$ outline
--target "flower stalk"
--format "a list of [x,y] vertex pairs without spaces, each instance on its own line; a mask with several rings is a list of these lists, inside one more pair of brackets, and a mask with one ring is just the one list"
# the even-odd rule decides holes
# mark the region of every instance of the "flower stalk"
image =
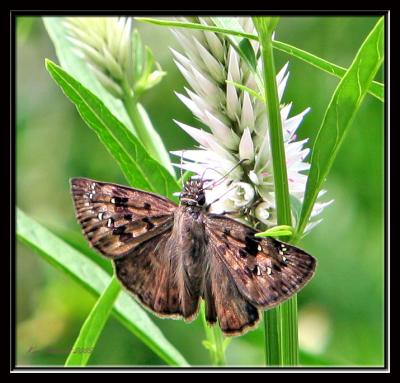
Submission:
[[[260,38],[260,42],[263,65],[263,71],[268,120],[274,179],[277,221],[278,225],[292,225],[287,171],[278,93],[276,82],[276,76],[273,52],[272,34],[278,22],[278,18],[271,18],[257,17],[253,19]],[[298,364],[298,335],[297,312],[297,299],[296,295],[289,300],[276,308],[264,312],[266,352],[266,364],[271,365],[293,366]]]
[[124,95],[122,99],[122,102],[131,121],[133,126],[135,127],[136,134],[142,143],[144,143],[148,151],[153,158],[157,159],[161,163],[166,164],[165,159],[157,146],[157,142],[153,139],[149,131],[143,118],[143,114],[140,113],[140,109],[141,107],[138,101],[138,98],[133,96],[129,92],[124,92]]

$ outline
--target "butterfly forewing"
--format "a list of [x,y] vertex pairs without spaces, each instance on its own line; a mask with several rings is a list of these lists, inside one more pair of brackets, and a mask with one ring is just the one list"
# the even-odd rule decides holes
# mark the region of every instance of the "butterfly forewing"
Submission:
[[217,255],[228,270],[241,294],[252,304],[265,308],[270,308],[282,302],[301,289],[304,285],[313,275],[316,263],[314,258],[300,249],[283,243],[272,238],[254,238],[255,230],[232,219],[219,215],[208,215],[205,223],[206,234],[209,238],[208,245],[208,252]]
[[85,235],[91,244],[105,256],[113,258],[127,254],[143,242],[168,231],[173,226],[173,214],[177,206],[172,202],[165,198],[146,192],[110,183],[103,183],[84,178],[76,178],[71,180],[71,186],[77,217]]

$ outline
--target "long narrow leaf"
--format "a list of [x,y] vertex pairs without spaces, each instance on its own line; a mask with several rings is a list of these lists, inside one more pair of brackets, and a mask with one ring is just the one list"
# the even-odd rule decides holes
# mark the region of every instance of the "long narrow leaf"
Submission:
[[[346,72],[346,68],[339,66],[310,53],[303,50],[282,42],[274,40],[273,43],[274,48],[289,54],[317,68],[335,76],[335,77],[342,78]],[[372,81],[372,82],[369,86],[368,91],[371,95],[383,102],[384,100],[384,85],[376,81]]]
[[[100,295],[106,288],[109,284],[111,277],[99,266],[79,252],[67,244],[27,215],[17,208],[17,238],[51,264],[71,277],[89,291],[96,295]],[[171,365],[186,366],[187,363],[183,356],[171,345],[159,329],[150,319],[144,310],[128,295],[122,291],[114,306],[112,313],[136,336],[140,339],[161,358],[167,363]]]
[[[219,20],[218,26],[208,25],[197,23],[185,22],[173,20],[163,20],[151,18],[141,18],[136,18],[136,20],[162,26],[174,27],[191,29],[195,29],[220,33],[227,35],[236,36],[245,39],[258,41],[258,35],[246,33],[240,28],[232,24],[224,24],[224,18],[213,18]],[[341,67],[304,50],[295,47],[289,44],[275,40],[272,43],[274,48],[293,56],[315,67],[339,78],[342,78],[346,72],[346,68]],[[376,81],[372,81],[367,92],[381,101],[384,101],[384,85]]]
[[66,72],[60,67],[49,60],[46,60],[46,67],[52,77],[61,88],[67,97],[74,103],[83,119],[95,132],[117,162],[131,185],[141,189],[158,192],[174,200],[173,193],[180,189],[176,181],[167,170],[151,157],[143,146],[131,132],[117,119],[113,115],[107,108],[102,101]]
[[383,46],[384,32],[384,18],[381,18],[367,37],[360,48],[353,62],[337,87],[326,111],[325,116],[319,131],[312,151],[311,166],[307,181],[305,195],[297,231],[297,236],[301,236],[307,224],[319,192],[329,172],[351,124],[364,99],[368,88],[384,60]]
[[101,333],[108,319],[115,301],[121,290],[121,287],[117,279],[113,277],[105,291],[101,294],[94,307],[85,321],[65,364],[66,367],[79,366],[86,366]]

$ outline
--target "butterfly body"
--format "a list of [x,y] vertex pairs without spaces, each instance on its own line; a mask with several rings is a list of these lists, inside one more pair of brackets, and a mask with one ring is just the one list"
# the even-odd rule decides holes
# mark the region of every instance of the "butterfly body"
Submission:
[[210,324],[218,322],[225,334],[234,335],[242,333],[256,324],[259,319],[259,310],[272,307],[287,299],[299,290],[313,276],[316,260],[300,249],[270,238],[256,238],[254,229],[225,216],[209,213],[202,180],[188,180],[181,193],[179,206],[166,198],[150,193],[118,185],[81,178],[70,180],[78,219],[88,240],[100,253],[113,260],[117,277],[126,289],[136,297],[145,307],[162,316],[192,320],[197,314],[200,300],[204,299],[206,303],[206,319]]

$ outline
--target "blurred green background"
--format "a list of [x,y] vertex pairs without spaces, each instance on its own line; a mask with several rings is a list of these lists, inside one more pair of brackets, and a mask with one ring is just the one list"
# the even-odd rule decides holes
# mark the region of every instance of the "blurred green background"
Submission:
[[[328,364],[338,366],[381,366],[384,362],[384,218],[383,208],[384,184],[384,105],[368,94],[326,181],[327,197],[336,201],[324,211],[324,221],[304,239],[302,246],[319,260],[316,276],[299,295],[299,327],[302,365]],[[74,107],[65,97],[44,69],[44,58],[58,60],[40,17],[18,17],[16,34],[17,74],[16,180],[17,184],[17,205],[29,215],[56,233],[87,247],[75,220],[68,182],[69,177],[80,176],[112,182],[126,183],[119,169],[92,131],[83,123]],[[17,365],[62,365],[87,315],[95,302],[94,297],[23,245],[17,244],[17,275],[16,307],[17,311]],[[275,38],[308,51],[339,65],[349,66],[360,45],[376,22],[377,17],[282,17]],[[192,115],[173,93],[182,90],[185,84],[173,62],[169,47],[179,47],[170,32],[161,27],[135,23],[145,43],[151,47],[157,60],[168,74],[158,86],[147,93],[142,101],[169,150],[193,147],[194,142],[174,124],[173,119],[198,126]],[[314,139],[338,79],[277,51],[276,60],[278,69],[289,59],[290,76],[283,102],[293,101],[292,115],[310,106],[311,110],[299,130],[299,137]],[[163,361],[130,333],[115,319],[111,317],[89,362],[94,365],[163,365]],[[159,319],[149,314],[165,335],[193,366],[209,364],[208,353],[200,343],[204,338],[201,320],[197,320],[189,325],[179,321]],[[227,363],[231,365],[261,365],[263,361],[263,330],[261,325],[258,329],[232,341],[227,350]],[[376,80],[383,81],[383,71]]]

